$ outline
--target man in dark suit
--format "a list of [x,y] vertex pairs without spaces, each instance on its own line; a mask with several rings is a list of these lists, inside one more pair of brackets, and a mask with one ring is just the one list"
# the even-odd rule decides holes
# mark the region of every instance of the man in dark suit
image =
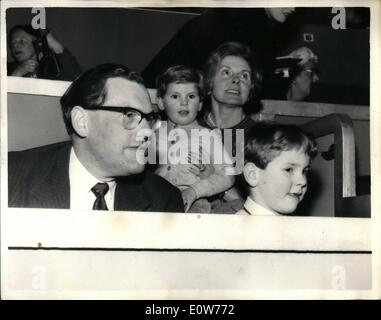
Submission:
[[145,170],[144,151],[147,144],[147,135],[159,124],[159,116],[153,112],[148,92],[140,76],[122,65],[104,64],[88,70],[73,82],[61,99],[61,104],[66,127],[72,141],[59,143],[19,152],[9,152],[8,171],[9,207],[56,208],[64,208],[82,210],[115,210],[183,212],[183,204],[179,190],[161,178]]

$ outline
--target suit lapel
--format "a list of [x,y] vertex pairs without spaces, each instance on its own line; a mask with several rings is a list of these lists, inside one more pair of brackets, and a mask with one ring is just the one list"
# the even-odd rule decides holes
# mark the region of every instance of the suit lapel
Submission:
[[152,202],[151,198],[144,189],[144,173],[142,174],[126,177],[117,181],[115,193],[114,210],[133,211],[144,211],[150,207]]
[[66,144],[60,149],[58,149],[46,163],[41,163],[40,175],[32,187],[31,185],[30,193],[40,208],[70,208],[70,193],[69,170],[69,161],[71,146],[71,144]]

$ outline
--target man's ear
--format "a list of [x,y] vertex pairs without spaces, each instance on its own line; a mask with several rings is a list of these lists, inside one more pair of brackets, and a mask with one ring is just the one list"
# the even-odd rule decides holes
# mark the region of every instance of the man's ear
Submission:
[[163,100],[162,98],[158,98],[158,106],[159,110],[164,111],[165,110]]
[[245,180],[249,185],[251,187],[256,187],[258,183],[259,174],[260,174],[259,170],[260,170],[254,163],[250,162],[249,162],[247,163],[246,163],[243,169],[243,172]]
[[79,106],[76,106],[72,108],[71,114],[72,126],[77,135],[81,137],[81,138],[85,138],[88,134],[89,130],[89,117],[86,111],[86,110]]

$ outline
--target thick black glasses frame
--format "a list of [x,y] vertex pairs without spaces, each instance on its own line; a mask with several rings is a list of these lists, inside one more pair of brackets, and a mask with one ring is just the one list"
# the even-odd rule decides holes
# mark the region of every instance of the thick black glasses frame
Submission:
[[133,111],[138,113],[142,116],[138,124],[140,124],[143,119],[145,119],[148,121],[156,121],[161,119],[159,118],[161,118],[159,114],[155,112],[145,113],[141,112],[141,111],[131,107],[127,107],[107,106],[101,106],[97,107],[83,107],[84,109],[89,110],[101,110],[117,112],[124,113],[122,114],[126,115],[128,111]]

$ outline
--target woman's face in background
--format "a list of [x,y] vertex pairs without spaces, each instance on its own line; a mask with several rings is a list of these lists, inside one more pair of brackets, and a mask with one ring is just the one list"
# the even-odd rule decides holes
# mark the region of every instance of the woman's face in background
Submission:
[[240,57],[231,55],[223,58],[217,68],[212,84],[212,91],[211,96],[212,100],[220,104],[235,106],[242,106],[247,103],[252,85],[251,68],[247,61]]
[[15,60],[20,63],[31,59],[35,59],[36,57],[35,51],[33,45],[33,41],[37,39],[33,36],[22,30],[15,30],[12,35],[10,46],[12,55]]

